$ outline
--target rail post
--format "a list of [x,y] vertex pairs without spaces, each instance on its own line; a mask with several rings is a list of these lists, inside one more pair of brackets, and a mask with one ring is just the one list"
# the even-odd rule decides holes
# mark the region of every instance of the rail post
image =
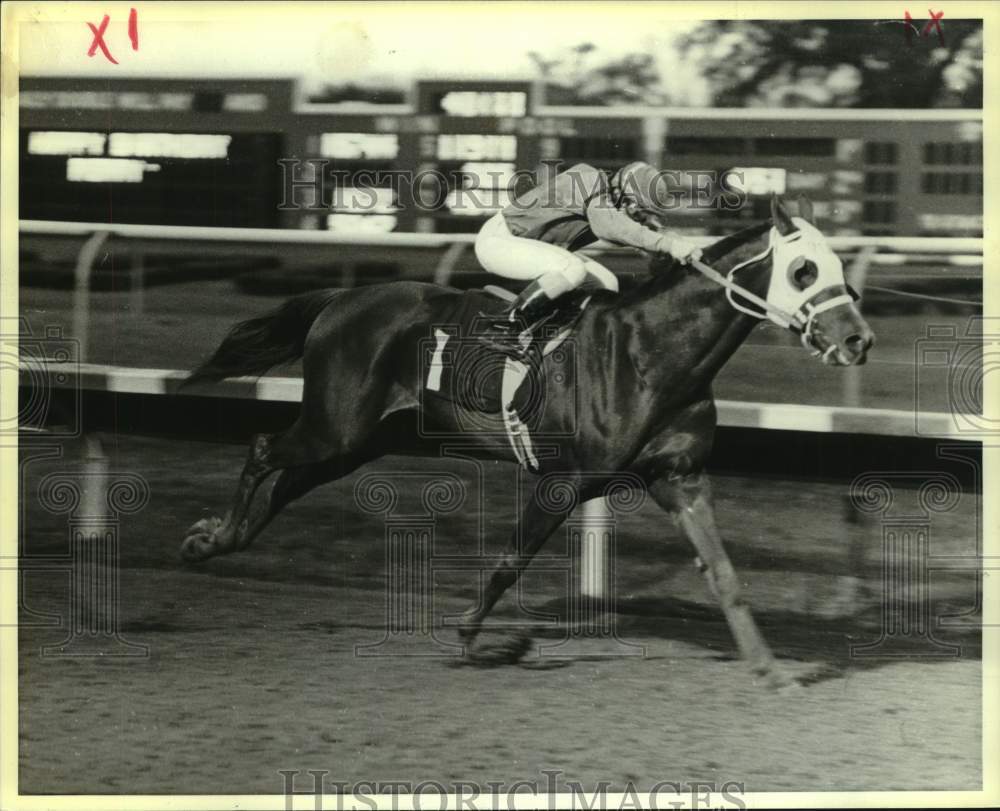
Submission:
[[86,362],[89,358],[90,291],[93,266],[99,252],[109,237],[109,231],[103,230],[92,233],[85,242],[78,255],[74,273],[73,330],[73,337],[78,341],[80,362]]
[[608,524],[610,513],[604,497],[587,500],[579,509],[581,514],[578,520],[580,532],[580,591],[583,597],[602,601],[608,592],[607,581],[608,573],[606,524]]
[[140,315],[144,313],[145,250],[139,246],[133,245],[130,250],[130,287],[129,292],[130,314],[135,315]]
[[[571,562],[569,574],[571,578],[566,636],[553,644],[542,645],[538,650],[541,657],[560,657],[578,655],[585,651],[602,656],[621,656],[644,655],[644,646],[621,638],[618,632],[616,615],[615,566],[619,523],[623,517],[638,510],[645,501],[645,490],[640,480],[630,474],[620,474],[618,479],[604,486],[602,495],[580,504],[565,523]],[[595,640],[600,643],[596,652],[593,646]]]

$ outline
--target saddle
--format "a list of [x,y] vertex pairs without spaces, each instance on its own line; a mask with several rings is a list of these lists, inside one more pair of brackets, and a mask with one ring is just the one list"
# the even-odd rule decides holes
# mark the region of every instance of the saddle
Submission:
[[[488,286],[464,292],[445,319],[432,325],[433,341],[428,341],[422,358],[424,390],[429,395],[446,399],[466,409],[489,414],[501,414],[512,406],[516,390],[528,375],[534,376],[537,382],[542,372],[543,359],[557,349],[569,335],[590,302],[591,294],[584,290],[572,291],[559,299],[553,312],[535,330],[535,336],[525,362],[510,361],[506,355],[486,345],[478,338],[489,331],[491,322],[515,296],[502,288]],[[514,391],[504,391],[511,388],[509,372],[512,366],[522,368],[524,372]]]

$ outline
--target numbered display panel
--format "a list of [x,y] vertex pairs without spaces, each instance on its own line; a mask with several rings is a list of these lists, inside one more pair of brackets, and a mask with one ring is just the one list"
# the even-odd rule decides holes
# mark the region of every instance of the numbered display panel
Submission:
[[474,231],[513,196],[573,163],[584,162],[610,172],[633,160],[647,160],[663,170],[671,193],[671,225],[695,233],[721,234],[767,216],[770,193],[811,198],[821,227],[830,234],[976,235],[982,232],[982,121],[963,111],[905,116],[893,121],[852,119],[848,116],[767,118],[747,111],[729,118],[692,111],[590,111],[537,106],[530,82],[419,81],[408,106],[365,105],[365,110],[298,103],[291,81],[76,80],[36,78],[21,81],[21,217],[39,219],[333,229],[342,232]]

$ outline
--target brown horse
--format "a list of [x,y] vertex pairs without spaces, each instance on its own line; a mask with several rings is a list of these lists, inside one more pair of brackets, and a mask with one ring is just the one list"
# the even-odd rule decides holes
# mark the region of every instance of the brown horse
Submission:
[[[532,496],[479,604],[462,615],[459,634],[470,647],[486,616],[577,502],[601,494],[602,486],[623,473],[646,487],[657,503],[675,519],[696,550],[698,563],[719,601],[739,648],[755,672],[775,685],[787,683],[740,593],[739,582],[716,529],[709,483],[705,470],[717,421],[711,386],[714,376],[764,317],[800,333],[803,344],[830,365],[862,364],[875,338],[855,306],[840,263],[812,223],[811,206],[803,200],[796,218],[774,197],[771,221],[747,228],[708,247],[703,258],[727,278],[700,272],[659,256],[652,258],[650,278],[625,294],[597,293],[575,328],[573,364],[551,355],[544,360],[545,397],[537,428],[557,450],[539,461],[539,473],[560,472],[577,497],[555,506]],[[481,308],[491,307],[487,295],[412,281],[321,291],[293,298],[273,313],[237,325],[207,362],[190,374],[189,383],[242,375],[259,375],[275,365],[303,357],[304,387],[300,417],[286,432],[255,436],[231,506],[225,517],[198,521],[181,545],[184,559],[196,561],[246,548],[282,508],[318,485],[345,475],[367,462],[389,453],[438,455],[435,443],[416,431],[411,419],[420,409],[422,422],[455,433],[468,424],[454,403],[422,398],[421,348],[463,295],[482,296]],[[467,435],[487,456],[514,461],[515,455],[501,431]],[[272,490],[254,499],[262,481],[280,471]]]

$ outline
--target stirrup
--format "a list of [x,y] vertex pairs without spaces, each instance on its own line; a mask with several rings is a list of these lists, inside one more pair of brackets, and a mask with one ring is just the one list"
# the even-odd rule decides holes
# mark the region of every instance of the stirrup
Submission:
[[489,326],[489,330],[494,330],[498,332],[516,328],[517,324],[509,320],[509,310],[494,313],[479,311],[477,315],[477,321],[485,321]]
[[534,341],[531,335],[525,340],[526,331],[520,332],[487,332],[476,336],[478,341],[487,347],[516,360],[522,361],[526,360]]

